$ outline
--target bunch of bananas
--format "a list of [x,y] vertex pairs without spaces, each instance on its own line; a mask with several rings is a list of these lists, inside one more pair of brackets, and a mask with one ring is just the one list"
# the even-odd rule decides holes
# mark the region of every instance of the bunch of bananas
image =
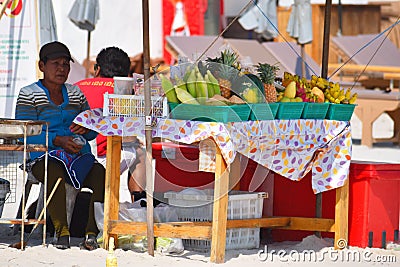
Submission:
[[358,94],[357,93],[351,94],[351,91],[349,87],[346,91],[343,89],[341,89],[338,83],[333,83],[333,85],[328,87],[324,92],[325,97],[325,101],[327,102],[339,104],[354,104],[358,96]]
[[327,79],[321,77],[315,76],[317,75],[313,75],[311,76],[311,80],[310,82],[311,88],[315,87],[315,86],[319,88],[324,91],[327,88],[333,84],[333,83],[328,81]]

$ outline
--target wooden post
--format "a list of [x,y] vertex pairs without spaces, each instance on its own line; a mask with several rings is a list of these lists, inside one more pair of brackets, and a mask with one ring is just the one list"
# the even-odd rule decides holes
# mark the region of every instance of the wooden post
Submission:
[[[119,206],[119,198],[120,176],[120,163],[121,153],[122,137],[118,136],[108,136],[107,139],[106,169],[105,186],[104,213],[104,219],[103,236],[104,248],[108,249],[110,223],[108,222],[111,220],[118,220]],[[117,241],[117,235],[113,234],[114,239]]]
[[144,86],[145,108],[145,128],[146,150],[146,189],[147,211],[147,229],[148,251],[150,255],[154,256],[154,229],[153,225],[154,221],[153,214],[153,190],[152,188],[154,183],[153,179],[152,170],[152,130],[151,123],[152,125],[151,106],[151,97],[150,64],[149,25],[149,5],[148,0],[142,0],[143,18],[143,51],[144,73],[144,79],[145,81]]
[[211,250],[210,261],[217,263],[224,263],[226,244],[226,234],[227,218],[229,182],[229,174],[226,163],[222,156],[221,151],[218,146],[214,143],[215,148],[216,152],[216,161],[215,180],[214,193],[213,216],[212,231]]
[[334,249],[343,249],[347,247],[348,243],[348,218],[349,196],[349,182],[350,176],[348,178],[343,186],[336,189],[336,194],[335,217],[335,232]]

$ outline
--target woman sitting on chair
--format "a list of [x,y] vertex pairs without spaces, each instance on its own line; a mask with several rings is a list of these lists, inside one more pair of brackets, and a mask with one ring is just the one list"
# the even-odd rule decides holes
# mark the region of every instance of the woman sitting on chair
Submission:
[[[42,46],[39,55],[40,59],[38,65],[40,70],[43,74],[43,78],[32,84],[22,88],[19,93],[17,101],[15,118],[23,120],[41,120],[49,122],[49,148],[48,174],[47,193],[51,191],[59,177],[63,178],[48,206],[51,218],[55,228],[57,240],[54,246],[60,249],[70,248],[70,234],[67,221],[66,206],[66,197],[65,182],[69,183],[78,189],[82,187],[88,188],[93,191],[90,203],[85,240],[80,244],[81,248],[92,250],[98,248],[96,237],[99,232],[94,217],[94,202],[104,202],[105,170],[103,166],[95,161],[87,141],[93,140],[98,133],[73,123],[74,118],[83,111],[89,109],[88,102],[79,87],[66,83],[70,70],[70,61],[73,61],[68,48],[60,42],[51,42]],[[30,166],[33,174],[39,181],[43,182],[45,169],[44,153],[34,152],[31,156]],[[28,137],[27,144],[46,144],[46,134],[44,130],[40,135]]]

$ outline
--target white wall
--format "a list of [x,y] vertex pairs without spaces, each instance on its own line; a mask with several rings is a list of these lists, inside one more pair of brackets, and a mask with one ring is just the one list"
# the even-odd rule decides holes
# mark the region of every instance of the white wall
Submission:
[[[100,15],[95,29],[91,34],[91,40],[90,55],[95,56],[103,48],[110,46],[117,46],[124,49],[131,57],[143,51],[143,37],[142,14],[142,1],[136,0],[121,0],[115,1],[99,0],[100,4]],[[68,19],[68,14],[75,0],[68,1],[64,0],[53,0],[53,4],[57,23],[58,39],[69,47],[73,57],[77,59],[80,64],[86,58],[87,48],[87,31],[80,29]],[[149,0],[150,19],[150,57],[162,57],[162,0]]]

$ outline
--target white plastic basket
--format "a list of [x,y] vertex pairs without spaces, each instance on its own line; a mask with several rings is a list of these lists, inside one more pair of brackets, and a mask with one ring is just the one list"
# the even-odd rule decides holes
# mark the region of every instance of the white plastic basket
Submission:
[[[212,221],[213,209],[213,190],[209,189],[203,190],[191,189],[178,192],[168,192],[164,193],[164,197],[169,200],[167,204],[175,206],[179,221]],[[264,192],[262,192],[230,191],[228,195],[228,219],[237,219],[262,218],[263,200],[268,195]],[[260,228],[239,228],[235,229],[227,229],[226,236],[226,249],[249,249],[258,248],[260,243]],[[211,244],[211,240],[207,240],[183,239],[185,249],[206,252],[210,250]]]
[[[136,117],[141,117],[145,116],[145,104],[143,95],[122,95],[104,93],[103,116],[113,116]],[[151,116],[156,117],[166,118],[168,115],[168,107],[167,98],[160,96],[151,96]]]

